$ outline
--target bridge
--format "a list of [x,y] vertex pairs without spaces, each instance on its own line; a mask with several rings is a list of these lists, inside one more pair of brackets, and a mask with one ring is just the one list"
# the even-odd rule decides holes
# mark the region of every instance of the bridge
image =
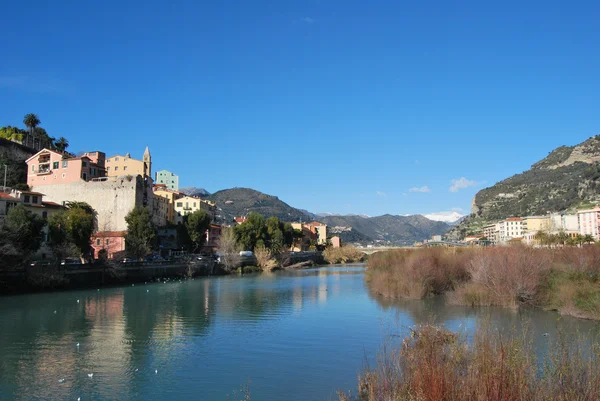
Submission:
[[371,255],[378,252],[395,250],[398,249],[409,249],[416,248],[413,246],[389,246],[385,247],[376,247],[362,248],[358,248],[358,250],[365,254],[370,255]]
[[399,249],[416,249],[424,247],[462,247],[467,245],[459,242],[449,241],[430,241],[419,246],[385,246],[377,247],[357,248],[362,252],[368,255],[371,255],[378,252],[394,250]]

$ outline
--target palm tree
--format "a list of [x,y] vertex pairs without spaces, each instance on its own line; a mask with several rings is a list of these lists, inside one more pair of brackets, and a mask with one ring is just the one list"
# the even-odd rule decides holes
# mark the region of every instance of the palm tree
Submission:
[[580,246],[585,242],[585,237],[583,235],[579,234],[577,234],[575,238],[575,242]]
[[63,137],[60,137],[59,139],[55,141],[54,145],[56,146],[56,149],[62,152],[64,152],[69,145],[69,143],[67,139]]
[[595,240],[593,236],[589,234],[586,234],[584,237],[584,241],[586,244],[590,244],[595,242]]
[[538,242],[539,245],[547,245],[548,239],[548,234],[542,230],[540,230],[534,235],[534,239]]
[[35,145],[34,136],[33,136],[35,128],[41,123],[41,122],[37,115],[33,113],[29,113],[24,116],[23,124],[24,123],[29,130],[30,131],[30,135],[32,139],[33,144],[32,142],[33,148]]

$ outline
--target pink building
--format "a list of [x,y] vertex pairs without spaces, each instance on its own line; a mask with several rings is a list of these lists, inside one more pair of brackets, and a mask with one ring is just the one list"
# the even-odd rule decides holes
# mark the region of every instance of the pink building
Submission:
[[93,249],[93,255],[96,260],[99,256],[99,253],[104,249],[107,253],[108,260],[109,259],[121,258],[125,256],[125,239],[126,231],[105,231],[94,233],[91,238],[91,245]]
[[44,148],[33,156],[26,160],[28,168],[27,185],[31,186],[44,185],[61,184],[82,181],[88,181],[92,179],[105,176],[105,153],[97,151],[85,153],[84,155],[77,157],[70,157],[66,154]]
[[339,236],[335,236],[331,238],[331,244],[333,248],[340,248],[342,244],[341,245],[341,240]]
[[208,251],[215,252],[219,246],[222,229],[220,225],[210,224],[209,228],[206,232],[206,241],[203,247],[203,250]]

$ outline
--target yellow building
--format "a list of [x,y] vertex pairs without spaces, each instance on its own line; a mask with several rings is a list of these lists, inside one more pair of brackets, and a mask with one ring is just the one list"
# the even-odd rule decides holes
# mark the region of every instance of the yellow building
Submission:
[[182,223],[184,216],[192,213],[198,210],[202,210],[209,214],[214,222],[216,207],[215,202],[210,201],[195,197],[187,196],[183,197],[175,200],[174,213],[175,223]]
[[183,193],[169,189],[164,185],[154,185],[153,190],[154,196],[165,198],[168,200],[167,215],[167,219],[169,223],[176,223],[175,214],[175,202],[176,200],[185,196]]
[[133,159],[128,152],[125,156],[121,155],[116,155],[105,159],[106,175],[110,177],[115,177],[129,175],[134,175],[132,176],[140,175],[145,178],[147,177],[151,177],[151,156],[148,147],[146,147],[142,160]]
[[528,216],[522,218],[523,222],[522,223],[522,227],[524,232],[529,232],[546,231],[550,230],[551,226],[551,220],[549,216]]

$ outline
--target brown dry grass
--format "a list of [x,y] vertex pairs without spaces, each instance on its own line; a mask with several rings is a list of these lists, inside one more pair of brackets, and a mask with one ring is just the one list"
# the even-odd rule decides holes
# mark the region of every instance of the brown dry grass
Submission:
[[323,257],[327,263],[332,264],[349,263],[358,262],[362,262],[365,258],[367,256],[356,248],[351,246],[342,246],[344,247],[336,248],[330,247],[326,249],[323,253]]
[[[600,399],[600,351],[597,344],[587,348],[580,346],[580,342],[568,340],[563,334],[550,348],[549,353],[537,357],[534,351],[528,333],[504,335],[484,324],[476,333],[470,345],[462,336],[431,325],[417,327],[399,348],[384,352],[379,358],[375,367],[367,369],[358,377],[358,399],[369,401],[417,400],[422,401],[562,401],[573,400],[590,401]],[[345,401],[353,399],[349,394],[339,393],[339,399]]]

